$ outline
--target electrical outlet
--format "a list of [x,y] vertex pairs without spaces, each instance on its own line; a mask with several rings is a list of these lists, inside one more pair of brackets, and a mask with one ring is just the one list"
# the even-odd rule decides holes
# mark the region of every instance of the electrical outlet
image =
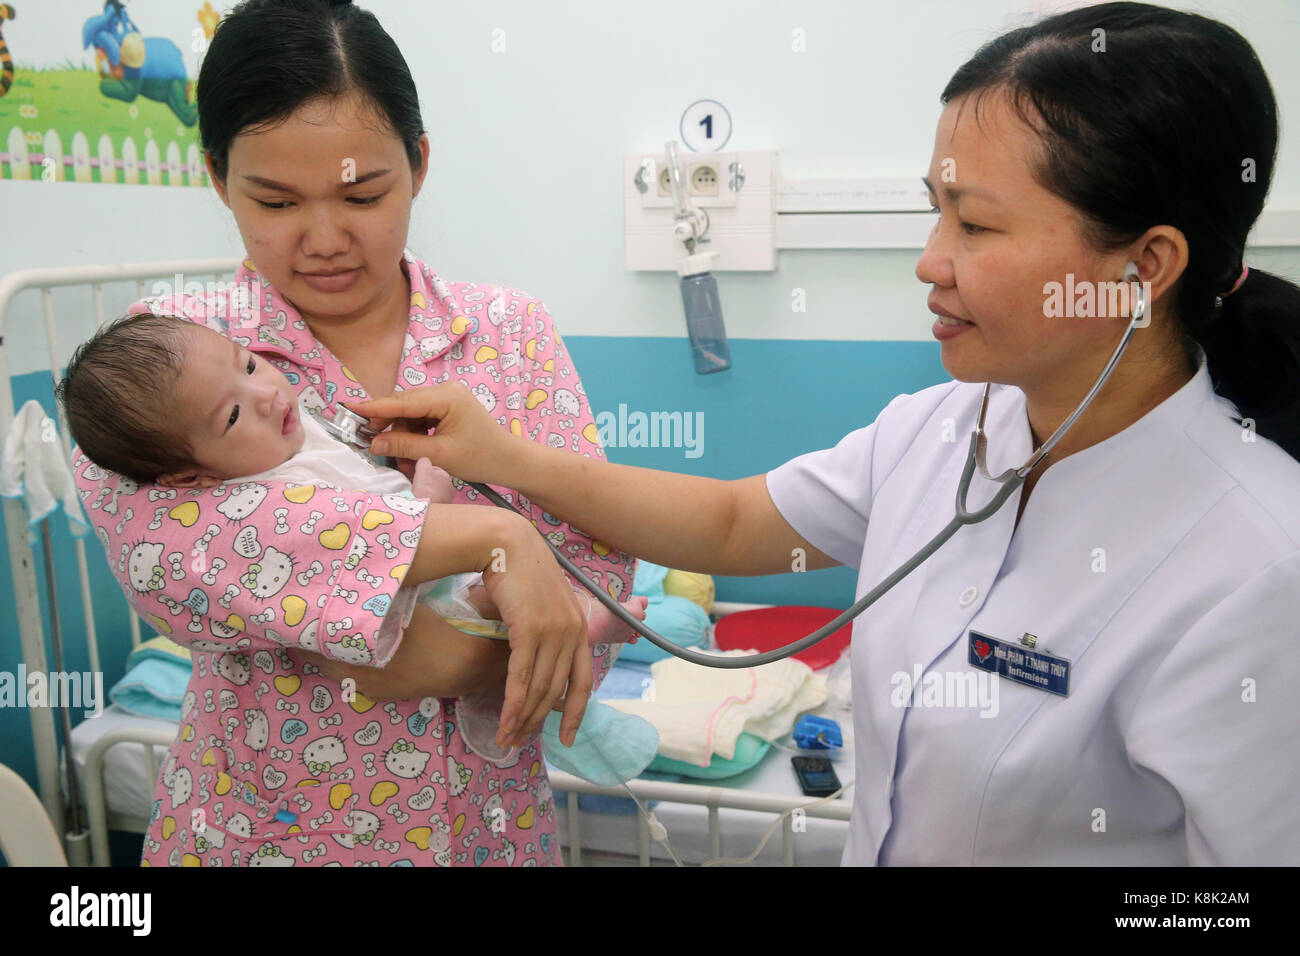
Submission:
[[[687,163],[686,187],[688,195],[692,197],[718,197],[720,193],[720,167],[715,161]],[[671,198],[671,170],[665,165],[659,169],[657,177],[657,192],[660,197]]]
[[716,164],[707,162],[692,163],[689,179],[689,185],[691,196],[717,196],[719,192],[719,170]]

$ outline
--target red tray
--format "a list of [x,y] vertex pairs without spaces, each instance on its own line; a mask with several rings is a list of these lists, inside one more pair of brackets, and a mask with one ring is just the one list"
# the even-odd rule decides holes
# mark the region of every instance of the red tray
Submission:
[[[841,609],[806,606],[776,606],[732,613],[721,617],[716,624],[715,638],[719,648],[725,650],[739,649],[772,650],[798,640],[828,623],[841,613]],[[816,670],[834,665],[850,642],[852,626],[850,622],[821,642],[793,656]]]

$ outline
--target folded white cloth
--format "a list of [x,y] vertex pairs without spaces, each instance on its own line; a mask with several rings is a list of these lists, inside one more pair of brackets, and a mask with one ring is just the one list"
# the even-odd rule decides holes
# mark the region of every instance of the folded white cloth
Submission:
[[0,497],[14,498],[22,497],[28,514],[28,542],[33,545],[36,540],[35,526],[62,503],[72,534],[77,537],[84,537],[90,530],[77,494],[72,470],[64,455],[55,424],[36,400],[30,400],[22,406],[12,423],[4,441],[3,456],[0,460]]
[[[660,740],[659,753],[663,756],[707,767],[714,753],[733,760],[739,735],[744,731],[771,741],[788,734],[800,714],[820,707],[828,698],[825,676],[813,672],[806,664],[789,658],[753,668],[727,669],[708,668],[673,657],[650,665],[654,684],[641,699],[607,699],[605,703],[623,712],[643,717],[658,729]],[[723,656],[747,655],[756,652],[736,650],[720,652]]]

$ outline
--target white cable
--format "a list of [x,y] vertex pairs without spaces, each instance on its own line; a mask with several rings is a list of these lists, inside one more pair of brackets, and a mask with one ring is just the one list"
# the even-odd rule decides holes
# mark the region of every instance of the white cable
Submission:
[[777,827],[783,822],[786,817],[795,811],[807,809],[837,797],[847,789],[853,785],[855,781],[851,780],[833,793],[808,804],[788,809],[778,816],[754,851],[748,856],[742,859],[718,857],[705,862],[702,866],[706,867],[726,864],[745,865],[753,861],[763,849]]
[[658,842],[662,844],[678,868],[685,866],[672,849],[668,842],[666,829],[648,808],[644,806],[625,781],[622,785],[636,804],[639,810],[646,819],[652,837]]

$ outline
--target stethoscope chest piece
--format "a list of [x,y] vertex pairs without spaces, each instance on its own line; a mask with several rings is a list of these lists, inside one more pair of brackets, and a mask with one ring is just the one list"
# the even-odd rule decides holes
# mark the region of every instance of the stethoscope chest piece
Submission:
[[368,420],[339,404],[333,420],[327,419],[316,409],[310,410],[309,414],[320,423],[333,438],[360,449],[368,451],[373,440],[379,433],[368,426]]

